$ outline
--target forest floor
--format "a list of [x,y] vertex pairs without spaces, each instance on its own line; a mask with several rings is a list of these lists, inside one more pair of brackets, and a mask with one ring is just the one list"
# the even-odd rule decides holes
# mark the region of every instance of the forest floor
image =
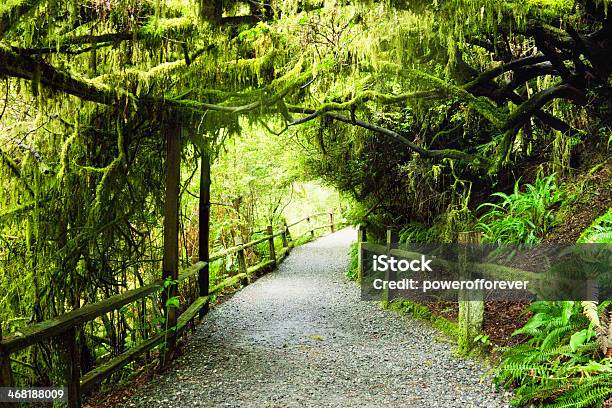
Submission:
[[174,361],[168,370],[140,386],[124,407],[257,406],[372,406],[392,405],[420,407],[503,407],[508,405],[507,398],[495,391],[480,360],[454,358],[450,341],[425,322],[381,309],[378,302],[361,301],[359,287],[344,277],[348,264],[348,249],[356,234],[351,228],[336,233],[296,248],[278,269],[239,291],[230,299],[212,310],[186,343],[183,354]]

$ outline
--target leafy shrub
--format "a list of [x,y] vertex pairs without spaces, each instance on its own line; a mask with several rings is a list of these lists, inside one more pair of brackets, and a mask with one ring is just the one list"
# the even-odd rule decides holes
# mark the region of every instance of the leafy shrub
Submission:
[[539,173],[534,184],[525,184],[525,191],[520,191],[519,180],[515,184],[513,193],[509,195],[502,192],[495,192],[492,196],[501,198],[501,203],[497,204],[491,203],[482,204],[478,209],[490,207],[490,210],[480,218],[477,228],[483,232],[485,241],[509,244],[531,244],[539,242],[540,239],[555,223],[552,207],[563,199],[563,193],[557,190],[554,175],[544,177]]
[[[512,405],[521,406],[531,403],[541,406],[564,407],[588,407],[601,406],[602,401],[612,395],[612,366],[609,358],[600,358],[599,345],[593,340],[595,333],[589,325],[588,319],[581,313],[580,303],[575,302],[540,302],[533,303],[530,307],[534,315],[524,326],[516,331],[513,335],[523,334],[531,337],[527,342],[505,350],[500,364],[495,371],[495,381],[498,385],[515,386],[515,397]],[[605,307],[608,302],[604,302],[600,307]]]

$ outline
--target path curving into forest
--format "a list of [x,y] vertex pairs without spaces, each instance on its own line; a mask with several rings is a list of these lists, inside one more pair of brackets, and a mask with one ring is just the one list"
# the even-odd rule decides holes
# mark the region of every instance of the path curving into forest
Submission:
[[285,407],[289,406],[346,407],[380,406],[423,407],[504,407],[508,404],[484,377],[484,370],[477,361],[454,358],[448,342],[440,340],[442,335],[426,323],[380,309],[378,303],[361,301],[358,287],[343,276],[348,264],[348,247],[357,234],[348,228],[294,249],[278,269],[236,293],[231,299],[212,310],[188,341],[184,354],[173,363],[170,369],[137,391],[125,407],[215,407],[224,406]]

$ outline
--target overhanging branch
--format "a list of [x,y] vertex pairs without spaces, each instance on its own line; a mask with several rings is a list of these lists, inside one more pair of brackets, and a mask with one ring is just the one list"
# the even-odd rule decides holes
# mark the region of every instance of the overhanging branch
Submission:
[[383,104],[395,104],[405,102],[409,100],[416,99],[424,100],[441,98],[445,94],[442,89],[437,90],[432,90],[409,93],[397,94],[399,95],[385,94],[370,90],[365,91],[358,94],[350,100],[342,103],[332,102],[324,104],[318,109],[314,111],[310,114],[304,117],[291,122],[290,125],[295,125],[309,121],[329,112],[336,111],[349,110],[354,108],[358,105],[370,101],[376,101]]
[[[119,98],[120,94],[108,87],[102,85],[98,85],[83,79],[78,79],[67,73],[59,70],[44,61],[36,60],[30,57],[19,55],[5,48],[0,47],[0,75],[4,75],[29,80],[34,80],[39,73],[41,83],[46,86],[78,97],[84,100],[109,105],[114,103]],[[128,96],[126,92],[122,95]]]
[[518,107],[516,111],[509,115],[503,130],[510,130],[519,126],[533,116],[547,103],[554,99],[561,98],[573,100],[577,104],[585,104],[585,96],[582,91],[568,84],[563,83],[544,90],[537,93]]
[[48,46],[44,47],[24,48],[12,47],[12,50],[16,53],[23,56],[28,56],[52,53],[61,52],[71,53],[70,52],[75,45],[96,44],[103,44],[107,45],[114,44],[124,41],[128,41],[137,38],[137,34],[132,32],[123,32],[119,33],[110,33],[99,35],[87,35],[64,39],[56,43],[52,43]]
[[[477,167],[486,168],[488,165],[488,160],[482,157],[454,149],[429,150],[422,147],[411,141],[404,136],[392,130],[360,120],[347,117],[336,113],[326,112],[316,115],[318,110],[296,106],[288,106],[289,112],[305,114],[311,120],[319,116],[323,115],[332,119],[366,129],[370,131],[388,136],[400,142],[405,145],[411,150],[424,157],[437,159],[450,158],[470,163]],[[294,121],[288,125],[293,126],[300,123],[304,123],[304,121]]]
[[31,10],[39,4],[41,0],[22,0],[17,2],[10,10],[3,13],[0,17],[0,39],[15,25],[16,25],[20,18]]

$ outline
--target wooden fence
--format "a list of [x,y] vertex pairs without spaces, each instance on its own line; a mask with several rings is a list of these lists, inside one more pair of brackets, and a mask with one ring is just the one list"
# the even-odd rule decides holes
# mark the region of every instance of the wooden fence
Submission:
[[[289,225],[285,224],[280,231],[274,232],[272,226],[268,226],[264,237],[225,250],[209,257],[208,261],[200,261],[180,273],[177,281],[184,281],[192,277],[196,277],[203,268],[215,261],[236,255],[238,273],[227,278],[208,290],[208,295],[198,297],[176,320],[168,329],[115,357],[81,376],[78,358],[77,329],[80,325],[93,320],[105,314],[119,309],[126,305],[156,293],[164,291],[164,280],[160,280],[145,286],[130,290],[95,303],[89,304],[53,319],[34,324],[16,333],[11,334],[3,338],[0,330],[0,386],[10,387],[14,385],[10,358],[11,354],[44,341],[53,340],[65,364],[63,375],[68,392],[68,407],[81,407],[81,395],[91,390],[105,379],[146,352],[161,344],[165,344],[167,349],[173,349],[177,339],[198,316],[202,317],[208,309],[208,303],[211,296],[219,293],[224,289],[238,284],[246,285],[259,273],[273,268],[287,256],[295,241],[308,233],[313,237],[316,230],[328,228],[334,233],[336,226],[333,213],[319,213],[304,218]],[[245,251],[250,247],[268,241],[268,259],[252,266],[248,266]],[[292,241],[290,228],[307,221],[306,232]],[[329,223],[318,226],[311,225],[313,220],[324,215],[329,216]],[[275,241],[279,236],[282,241],[282,249],[276,254]]]

